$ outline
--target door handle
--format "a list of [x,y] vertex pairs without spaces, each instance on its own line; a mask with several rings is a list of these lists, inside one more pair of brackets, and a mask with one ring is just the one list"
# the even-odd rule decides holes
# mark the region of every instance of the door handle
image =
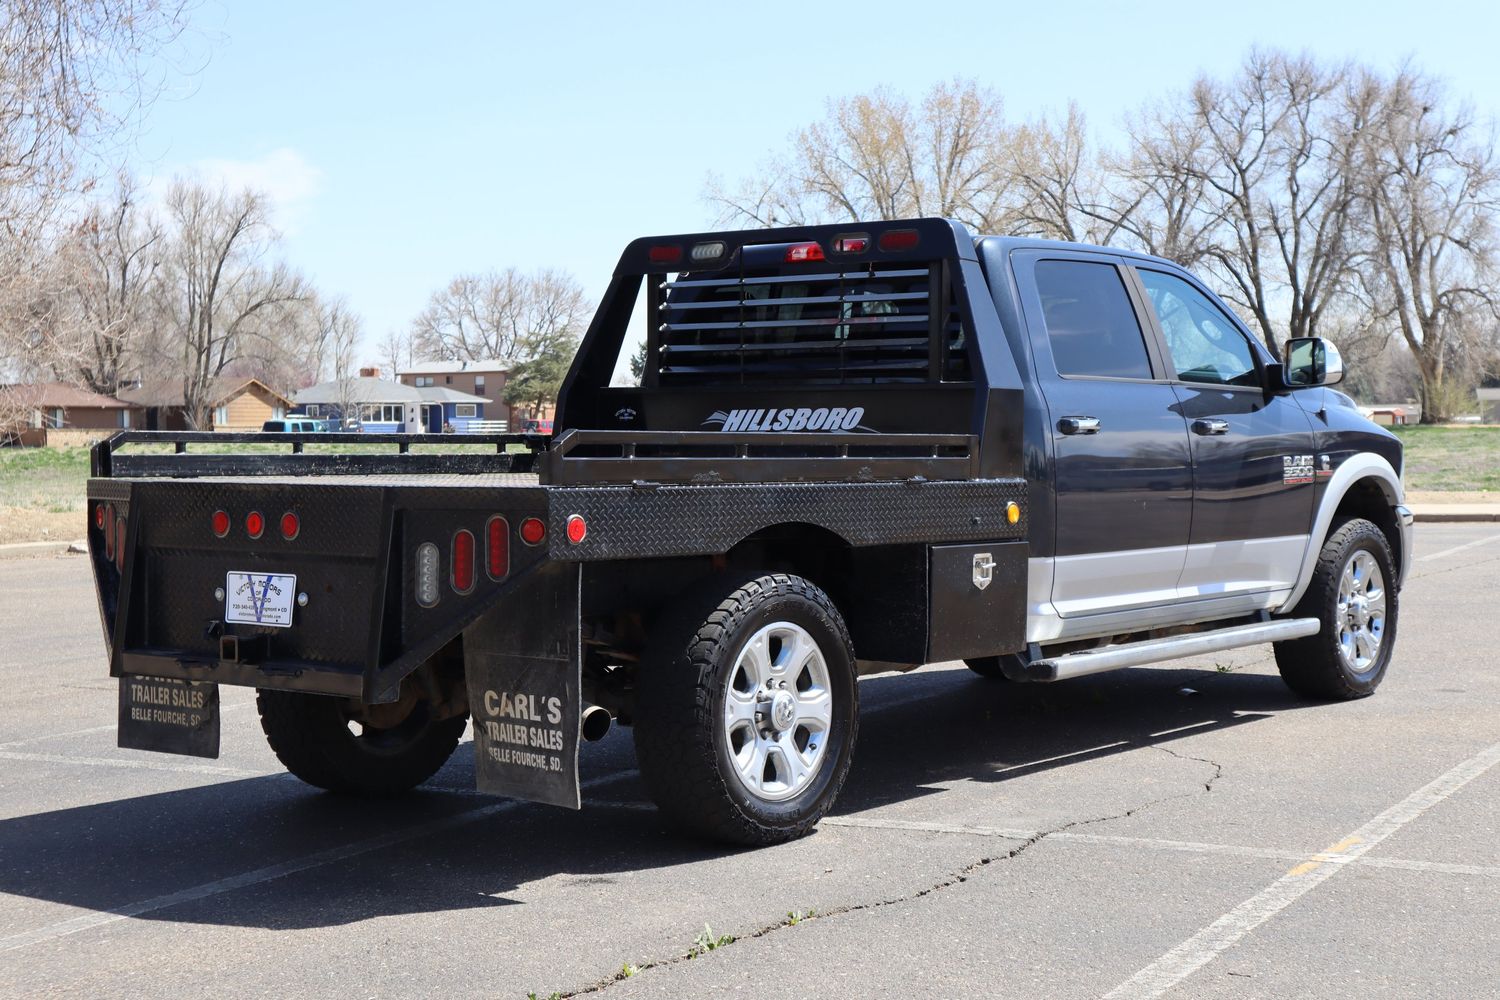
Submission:
[[1066,435],[1087,434],[1095,434],[1100,430],[1101,422],[1098,418],[1085,416],[1066,416],[1059,419],[1058,426],[1060,432]]
[[1191,426],[1194,433],[1207,436],[1212,435],[1225,435],[1228,431],[1229,425],[1226,420],[1214,418],[1200,418],[1193,421]]

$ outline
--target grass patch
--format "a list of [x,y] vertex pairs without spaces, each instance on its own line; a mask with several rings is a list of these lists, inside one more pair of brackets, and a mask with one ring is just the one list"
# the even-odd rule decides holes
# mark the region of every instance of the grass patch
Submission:
[[1403,442],[1405,458],[1404,482],[1408,490],[1425,491],[1500,491],[1500,427],[1474,426],[1470,427],[1416,426],[1390,428]]

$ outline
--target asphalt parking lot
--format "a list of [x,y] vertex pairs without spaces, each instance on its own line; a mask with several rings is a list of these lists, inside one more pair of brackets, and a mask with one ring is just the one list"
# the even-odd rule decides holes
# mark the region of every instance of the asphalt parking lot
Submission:
[[116,749],[115,698],[83,558],[53,557],[0,562],[0,995],[10,996],[543,997],[593,991],[621,997],[1426,997],[1500,996],[1500,665],[1494,595],[1500,592],[1500,532],[1494,524],[1420,526],[1415,567],[1403,596],[1397,660],[1374,698],[1338,705],[1301,703],[1281,684],[1267,647],[1043,686],[985,682],[956,665],[863,681],[863,725],[853,773],[833,816],[810,838],[774,849],[729,852],[665,834],[639,785],[628,732],[585,748],[583,812],[476,797],[466,745],[427,790],[384,805],[331,798],[284,776],[261,736],[249,690],[224,691],[223,757],[211,762]]

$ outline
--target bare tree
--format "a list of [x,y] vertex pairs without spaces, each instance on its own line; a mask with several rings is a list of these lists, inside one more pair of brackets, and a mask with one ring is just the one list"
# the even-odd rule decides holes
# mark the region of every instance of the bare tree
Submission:
[[413,363],[415,356],[412,333],[391,329],[380,343],[377,358],[377,366],[383,374],[388,374],[392,379],[401,370],[408,367]]
[[432,297],[428,305],[412,324],[411,335],[416,355],[426,358],[449,360],[497,359],[523,361],[533,357],[556,336],[578,334],[587,322],[591,306],[577,280],[562,270],[544,269],[528,275],[513,267],[503,271],[460,276]]
[[1003,165],[1002,151],[1010,136],[999,95],[971,80],[959,79],[933,87],[917,106],[886,89],[830,103],[824,119],[796,132],[784,165],[778,164],[728,189],[720,178],[710,177],[705,194],[725,224],[781,225],[821,221],[898,218],[933,215],[955,218],[980,231],[1002,231],[1015,189]]
[[1389,80],[1369,131],[1361,185],[1367,197],[1369,250],[1362,273],[1365,288],[1378,313],[1392,321],[1415,359],[1420,374],[1424,423],[1446,419],[1461,394],[1450,391],[1449,377],[1454,368],[1482,352],[1485,330],[1493,337],[1500,310],[1495,289],[1497,254],[1496,216],[1500,208],[1500,175],[1497,171],[1493,133],[1481,131],[1469,107],[1447,108],[1440,83],[1408,67]]
[[193,427],[209,427],[212,380],[234,368],[243,373],[272,369],[286,357],[289,332],[294,341],[299,330],[287,321],[311,293],[305,281],[283,263],[269,257],[278,239],[269,222],[264,197],[248,190],[236,194],[177,179],[166,197],[166,213],[174,235],[166,263],[164,303],[182,380],[186,417]]

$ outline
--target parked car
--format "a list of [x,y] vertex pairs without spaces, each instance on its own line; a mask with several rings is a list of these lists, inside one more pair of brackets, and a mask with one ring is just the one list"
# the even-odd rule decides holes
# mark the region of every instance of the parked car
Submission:
[[289,418],[264,421],[261,432],[288,433],[315,433],[327,430],[325,422],[307,418]]
[[[859,675],[960,659],[981,677],[1035,684],[1268,642],[1284,682],[1303,698],[1345,701],[1374,693],[1392,660],[1402,582],[1411,563],[1412,515],[1403,502],[1401,442],[1331,386],[1344,376],[1338,351],[1322,338],[1293,338],[1279,359],[1194,275],[1170,261],[1121,250],[968,233],[961,224],[930,219],[653,237],[627,247],[559,395],[556,422],[528,421],[525,435],[489,437],[490,450],[194,455],[198,436],[126,432],[95,447],[89,493],[91,559],[120,693],[121,746],[216,757],[220,684],[254,686],[269,745],[292,773],[319,787],[374,796],[403,791],[431,778],[455,750],[471,718],[479,790],[579,808],[579,743],[630,724],[644,786],[674,824],[714,839],[764,845],[807,834],[832,805],[849,771],[859,729]],[[610,384],[638,295],[653,317],[641,386]],[[913,733],[906,748],[942,777],[941,745]],[[115,451],[140,440],[179,444],[171,453]],[[1407,684],[1441,683],[1438,670]]]

